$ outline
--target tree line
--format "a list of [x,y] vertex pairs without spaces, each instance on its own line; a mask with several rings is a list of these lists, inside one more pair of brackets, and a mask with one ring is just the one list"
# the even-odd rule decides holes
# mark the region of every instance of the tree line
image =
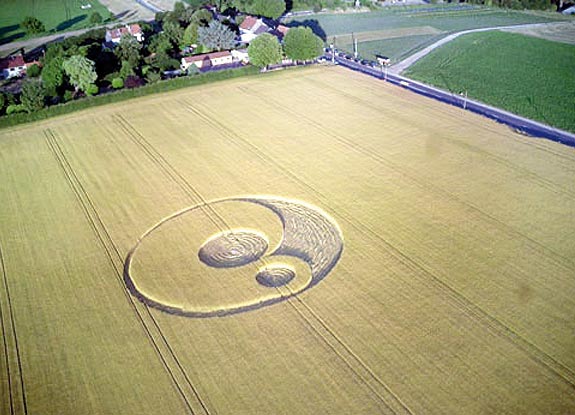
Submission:
[[[158,14],[153,24],[139,22],[145,39],[141,44],[134,36],[125,33],[116,46],[108,49],[102,47],[106,32],[105,28],[95,29],[79,36],[69,38],[57,43],[49,44],[40,60],[41,64],[28,67],[27,76],[22,85],[20,94],[0,94],[0,113],[34,112],[46,106],[66,102],[82,96],[90,96],[116,89],[133,88],[160,81],[164,72],[179,69],[181,52],[191,53],[190,46],[194,44],[193,54],[232,49],[235,45],[241,19],[215,19],[210,11],[202,7],[189,6],[177,1],[173,11]],[[307,28],[291,28],[285,37],[283,49],[275,36],[264,34],[254,40],[247,51],[254,65],[263,67],[280,62],[284,55],[296,61],[313,59],[322,53],[323,41]],[[235,4],[260,15],[274,15],[286,11],[271,7],[273,1],[241,3],[245,0],[240,0]],[[191,65],[187,75],[196,75],[198,71],[195,65]],[[235,8],[227,11],[235,15],[241,11]],[[283,0],[277,1],[285,6]]]

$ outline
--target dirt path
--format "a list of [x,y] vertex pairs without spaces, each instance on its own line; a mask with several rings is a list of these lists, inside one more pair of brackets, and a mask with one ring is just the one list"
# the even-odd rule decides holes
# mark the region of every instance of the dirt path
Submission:
[[492,27],[467,30],[451,34],[443,38],[435,43],[408,57],[402,61],[389,67],[389,72],[395,74],[400,74],[416,62],[437,48],[453,40],[462,35],[479,32],[498,30],[507,30],[514,29],[512,30],[527,29],[540,29],[552,25],[558,24],[554,22],[552,23],[540,23]]

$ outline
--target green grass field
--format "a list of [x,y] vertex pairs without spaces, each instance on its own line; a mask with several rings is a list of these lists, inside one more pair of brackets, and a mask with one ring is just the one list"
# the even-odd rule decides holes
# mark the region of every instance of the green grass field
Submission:
[[[559,144],[518,135],[503,125],[339,67],[316,67],[229,80],[95,108],[40,122],[0,130],[0,336],[0,414],[95,414],[395,414],[418,415],[451,414],[567,414],[575,412],[575,266],[575,204],[575,149]],[[268,286],[256,279],[275,264],[293,272],[272,274]],[[231,315],[216,318],[209,313],[247,307]],[[314,277],[322,280],[296,296]],[[266,306],[262,300],[290,297]]]
[[[354,49],[349,35],[353,32],[359,39],[359,53],[364,58],[373,60],[377,53],[390,57],[394,63],[425,47],[449,33],[476,28],[550,22],[562,20],[563,17],[548,13],[530,13],[478,6],[462,5],[452,5],[435,5],[400,7],[391,7],[377,12],[340,14],[323,14],[293,19],[301,23],[306,21],[314,27],[318,33],[324,33],[328,43],[332,43],[335,35],[335,43],[339,49],[350,52]],[[362,33],[376,31],[402,31],[402,36],[383,36],[379,39],[362,39]],[[421,33],[422,28],[431,29],[426,33]]]
[[555,42],[522,35],[503,32],[492,32],[465,35],[456,39],[417,62],[405,72],[405,75],[456,93],[467,90],[469,96],[491,105],[570,131],[575,132],[575,80],[572,75],[575,71],[575,45]]
[[[40,1],[28,0],[21,1],[13,0],[0,0],[0,7],[2,11],[0,14],[0,44],[7,43],[16,40],[20,40],[26,37],[25,33],[19,26],[26,16],[32,16],[37,18],[43,22],[46,29],[46,33],[54,33],[68,30],[79,29],[90,26],[89,19],[90,15],[94,12],[99,12],[105,20],[110,16],[109,11],[96,0],[44,0]],[[87,9],[81,9],[81,6],[89,4],[93,7]]]

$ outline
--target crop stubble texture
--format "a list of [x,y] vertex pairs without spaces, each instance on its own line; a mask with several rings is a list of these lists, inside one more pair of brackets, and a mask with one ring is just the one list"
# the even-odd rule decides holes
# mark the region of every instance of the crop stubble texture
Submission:
[[[575,410],[573,324],[575,311],[573,212],[575,157],[572,149],[515,135],[503,126],[339,69],[312,69],[196,88],[107,107],[0,133],[0,172],[6,184],[1,190],[2,252],[14,282],[10,285],[29,409],[46,413],[106,413],[155,413],[161,407],[180,413],[561,413]],[[147,228],[182,208],[220,198],[260,194],[304,200],[330,213],[342,229],[345,247],[339,263],[319,285],[284,303],[224,318],[198,319],[177,317],[147,307],[127,294],[120,278],[123,257]],[[276,219],[250,210],[205,208],[203,224],[216,232],[241,226],[263,232],[274,245],[282,235]],[[195,256],[200,243],[193,227],[183,221],[176,241],[168,231],[158,235],[154,251],[161,263],[162,251]],[[240,295],[256,295],[264,290],[288,290],[292,288],[259,286],[254,278],[261,263],[236,268],[212,286],[240,287]],[[163,296],[202,282],[174,263],[163,280],[161,272],[145,283],[163,288]],[[157,272],[151,259],[145,265]],[[126,370],[133,381],[124,383]]]

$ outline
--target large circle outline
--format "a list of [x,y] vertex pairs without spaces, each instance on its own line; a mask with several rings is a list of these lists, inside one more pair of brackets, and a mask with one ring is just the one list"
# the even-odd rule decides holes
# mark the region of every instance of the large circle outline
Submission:
[[[308,283],[296,290],[270,298],[232,307],[222,307],[214,310],[204,311],[187,310],[183,308],[157,301],[138,288],[131,275],[131,266],[135,253],[147,236],[166,223],[189,212],[211,205],[226,202],[244,202],[262,205],[272,211],[281,220],[284,235],[285,235],[286,225],[283,217],[275,209],[271,209],[257,200],[279,200],[304,206],[319,213],[328,219],[343,241],[341,231],[332,217],[324,211],[313,205],[301,201],[271,196],[255,195],[257,196],[247,196],[215,199],[191,206],[178,211],[162,219],[143,233],[128,253],[124,263],[123,276],[124,282],[129,292],[140,301],[148,306],[171,314],[185,317],[202,318],[221,317],[255,310],[285,301],[298,295],[316,285],[327,276],[340,259],[343,249],[343,245],[331,262],[329,271],[315,277],[312,275]],[[283,237],[278,246],[282,245]],[[276,251],[276,246],[271,255]]]

